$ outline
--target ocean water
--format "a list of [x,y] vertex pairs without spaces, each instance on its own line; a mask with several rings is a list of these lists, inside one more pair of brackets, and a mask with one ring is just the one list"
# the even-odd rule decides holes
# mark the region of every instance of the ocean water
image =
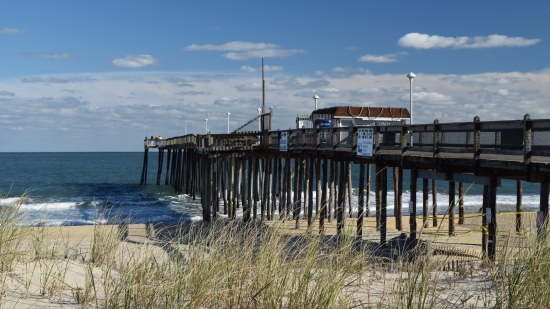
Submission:
[[[0,207],[11,207],[24,195],[21,210],[25,225],[86,225],[98,222],[112,222],[116,220],[128,220],[133,223],[144,223],[163,222],[168,224],[182,221],[201,220],[202,211],[199,199],[194,200],[183,194],[175,194],[170,186],[156,186],[157,151],[150,151],[149,158],[148,185],[139,186],[144,153],[0,153]],[[510,211],[514,209],[516,201],[516,182],[503,180],[502,186],[498,188],[497,206],[500,211]],[[524,183],[523,190],[523,206],[526,211],[539,210],[539,185]],[[466,184],[465,205],[469,211],[474,212],[482,206],[482,185]],[[438,210],[444,212],[448,203],[448,184],[442,181],[438,183]],[[392,174],[391,169],[388,174],[388,215],[393,215],[393,191]],[[403,211],[408,212],[407,203],[409,199],[409,173],[404,171]],[[354,206],[357,202],[358,167],[353,165]],[[422,186],[419,180],[417,197],[420,201],[422,196]],[[374,192],[371,192],[370,210],[374,212]],[[161,176],[164,184],[165,165]],[[421,209],[420,202],[417,208]]]

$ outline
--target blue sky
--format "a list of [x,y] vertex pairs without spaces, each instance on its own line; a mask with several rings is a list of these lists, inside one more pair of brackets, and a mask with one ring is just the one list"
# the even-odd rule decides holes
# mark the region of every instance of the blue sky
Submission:
[[227,112],[231,112],[230,125],[233,129],[254,116],[261,103],[261,56],[265,57],[266,71],[267,105],[275,108],[275,128],[292,128],[296,114],[311,113],[314,94],[319,94],[319,107],[345,105],[408,107],[408,72],[415,72],[415,123],[439,121],[470,121],[477,114],[482,120],[521,119],[526,112],[534,118],[550,118],[550,66],[549,62],[550,2],[476,1],[455,2],[441,1],[392,2],[388,1],[194,1],[190,3],[182,1],[18,1],[0,4],[0,138],[15,142],[0,144],[0,151],[140,151],[144,135],[174,136],[183,134],[185,120],[189,133],[203,133],[208,112],[210,132],[221,133],[227,129]]

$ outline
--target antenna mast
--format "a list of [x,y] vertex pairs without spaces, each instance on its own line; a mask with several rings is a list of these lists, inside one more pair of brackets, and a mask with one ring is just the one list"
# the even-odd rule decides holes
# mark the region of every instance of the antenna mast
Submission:
[[262,56],[262,114],[265,113],[265,88],[264,71],[264,59]]

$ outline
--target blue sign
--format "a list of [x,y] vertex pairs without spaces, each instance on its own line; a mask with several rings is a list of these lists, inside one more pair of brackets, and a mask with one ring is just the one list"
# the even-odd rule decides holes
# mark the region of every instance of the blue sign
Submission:
[[319,128],[332,128],[332,123],[330,119],[318,119],[315,121],[315,125]]

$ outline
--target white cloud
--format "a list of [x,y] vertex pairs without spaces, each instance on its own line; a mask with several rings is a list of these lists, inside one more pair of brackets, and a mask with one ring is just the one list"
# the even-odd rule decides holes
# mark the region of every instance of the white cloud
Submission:
[[495,34],[487,36],[463,37],[447,37],[436,35],[432,35],[416,33],[409,33],[398,39],[398,45],[418,49],[447,48],[453,48],[457,49],[462,48],[485,48],[508,47],[521,47],[530,46],[539,43],[541,39],[528,39],[521,37],[507,37],[509,36]]
[[24,31],[21,30],[16,28],[4,28],[0,29],[0,34],[20,34],[24,32]]
[[118,67],[135,68],[139,68],[150,65],[154,65],[158,64],[158,60],[151,55],[141,54],[143,55],[128,55],[123,58],[118,58],[113,60],[112,63],[113,65]]
[[[252,73],[253,72],[257,72],[261,71],[261,67],[257,68],[251,67],[247,65],[243,65],[245,66],[241,66],[240,71]],[[282,71],[284,67],[280,66],[272,66],[266,65],[264,66],[264,70],[265,72],[274,71]]]
[[[415,103],[422,103],[432,105],[439,105],[441,108],[450,104],[454,104],[455,100],[453,97],[445,94],[434,92],[413,92],[413,99]],[[410,100],[410,95],[406,94],[399,97],[399,100],[407,102]]]
[[383,55],[368,54],[359,58],[358,61],[368,62],[379,63],[385,63],[398,62],[398,57],[408,54],[405,52],[397,52],[399,53],[395,53]]
[[202,50],[211,51],[245,51],[256,50],[275,49],[279,48],[279,45],[267,43],[258,43],[239,41],[229,42],[224,44],[218,45],[209,44],[201,45],[193,44],[183,48],[184,51],[204,51]]
[[50,54],[45,54],[41,55],[42,58],[47,59],[51,59],[55,60],[62,59],[70,59],[74,58],[73,56],[69,54],[65,54],[49,53]]
[[345,73],[350,72],[354,69],[350,68],[340,67],[336,67],[330,70],[333,72],[338,73]]
[[[257,115],[257,108],[261,106],[261,81],[258,76],[239,73],[229,74],[182,72],[123,71],[33,76],[22,79],[0,79],[0,93],[8,95],[0,96],[0,137],[22,141],[16,145],[0,145],[0,151],[36,151],[37,147],[46,151],[142,151],[143,135],[160,135],[167,137],[182,135],[186,120],[188,133],[204,133],[205,114],[209,113],[209,129],[214,133],[222,133],[227,131],[227,112],[231,112],[231,129],[238,127]],[[470,121],[478,114],[482,121],[520,119],[528,112],[534,119],[550,118],[550,69],[534,72],[483,73],[485,85],[481,90],[478,84],[468,83],[472,78],[468,75],[447,75],[423,73],[415,79],[414,100],[414,123],[431,123],[437,118],[441,122]],[[314,93],[321,97],[318,103],[321,108],[340,105],[409,107],[409,80],[401,74],[357,74],[357,68],[341,69],[355,74],[327,74],[320,77],[314,74],[295,76],[283,73],[266,76],[266,105],[275,107],[272,127],[283,129],[295,126],[295,115],[311,113]],[[526,80],[530,82],[497,83],[500,78]],[[194,88],[180,88],[182,83],[192,83]],[[22,130],[10,132],[10,128]],[[161,83],[150,84],[152,80]],[[75,143],[65,143],[70,139]]]
[[306,52],[305,50],[299,49],[281,49],[279,45],[270,43],[258,43],[239,41],[234,41],[219,45],[209,44],[201,45],[193,44],[183,48],[184,51],[230,51],[222,55],[224,58],[232,60],[246,60],[256,58],[288,57],[297,54]]
[[288,57],[297,54],[306,52],[305,50],[297,49],[288,50],[280,49],[265,49],[261,50],[254,50],[242,52],[232,52],[221,55],[225,58],[232,60],[246,60],[256,58],[263,58]]
[[68,83],[69,81],[65,79],[49,76],[29,76],[31,77],[26,77],[22,79],[21,78],[21,82],[26,83]]
[[210,92],[200,91],[181,91],[173,94],[176,95],[199,95],[210,94]]
[[452,76],[443,77],[442,80],[446,80],[456,84],[473,85],[485,86],[490,85],[497,85],[514,84],[528,81],[531,79],[524,77],[517,77],[503,76],[503,77],[483,75],[454,75]]

